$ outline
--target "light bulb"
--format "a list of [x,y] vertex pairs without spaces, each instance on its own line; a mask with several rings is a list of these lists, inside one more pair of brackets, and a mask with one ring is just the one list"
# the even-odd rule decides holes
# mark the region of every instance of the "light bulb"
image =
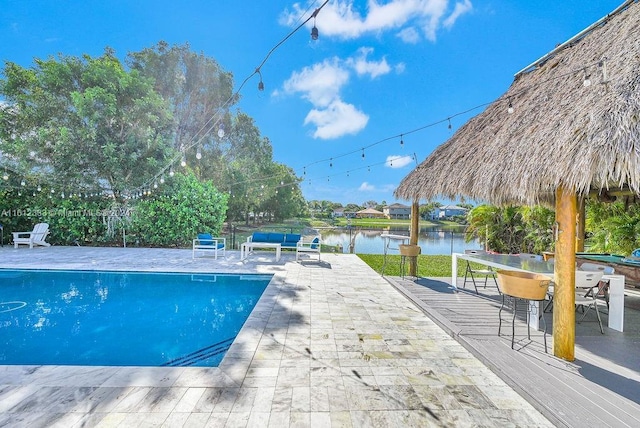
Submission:
[[196,157],[199,161],[202,157],[202,154],[200,150],[198,149],[197,154],[196,152]]

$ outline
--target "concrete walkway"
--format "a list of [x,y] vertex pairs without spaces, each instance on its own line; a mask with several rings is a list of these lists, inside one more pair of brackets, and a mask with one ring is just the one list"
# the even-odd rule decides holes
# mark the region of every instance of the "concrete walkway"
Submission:
[[89,367],[67,366],[0,366],[0,426],[23,427],[279,427],[419,427],[488,426],[548,427],[550,422],[355,255],[322,254],[322,263],[312,261],[294,262],[294,254],[285,254],[277,264],[270,253],[251,255],[248,263],[238,260],[238,252],[228,252],[226,260],[191,259],[191,250],[58,247],[14,250],[0,247],[0,268],[26,268],[273,273],[273,279],[219,367],[208,368]]

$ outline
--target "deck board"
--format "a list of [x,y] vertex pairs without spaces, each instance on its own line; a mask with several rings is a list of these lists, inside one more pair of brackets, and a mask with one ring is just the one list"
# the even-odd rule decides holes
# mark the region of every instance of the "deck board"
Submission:
[[[501,299],[495,287],[479,288],[479,295],[469,288],[455,292],[445,279],[385,277],[395,286],[422,309],[436,322],[524,397],[556,425],[569,427],[584,426],[636,427],[640,425],[640,357],[640,314],[629,310],[625,314],[625,333],[616,332],[605,327],[605,335],[600,334],[597,323],[585,322],[576,326],[576,361],[567,362],[552,355],[552,315],[546,314],[549,353],[544,352],[542,332],[531,330],[531,341],[527,337],[527,329],[523,313],[516,318],[515,347],[511,350],[511,309],[503,311],[502,335],[498,337],[498,315]],[[606,327],[606,315],[603,322]]]

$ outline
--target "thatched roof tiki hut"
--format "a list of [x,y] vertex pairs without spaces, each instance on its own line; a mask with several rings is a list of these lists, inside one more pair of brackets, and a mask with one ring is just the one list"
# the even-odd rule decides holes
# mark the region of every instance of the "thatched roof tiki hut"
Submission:
[[555,355],[568,360],[574,360],[575,330],[574,296],[576,223],[578,201],[591,195],[640,194],[640,4],[628,0],[614,11],[515,75],[514,81],[506,93],[465,124],[404,179],[394,193],[399,198],[414,201],[439,197],[454,198],[462,196],[495,204],[515,203],[522,204],[555,203],[557,224],[556,259],[553,335]]

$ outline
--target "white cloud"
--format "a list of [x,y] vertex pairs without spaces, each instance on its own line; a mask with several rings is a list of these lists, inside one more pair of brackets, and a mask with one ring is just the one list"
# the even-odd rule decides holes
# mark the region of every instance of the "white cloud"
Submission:
[[[368,0],[364,6],[354,0],[335,0],[325,5],[319,13],[315,23],[322,36],[335,37],[346,39],[354,39],[366,34],[378,34],[389,31],[394,31],[403,40],[408,43],[417,43],[419,36],[416,27],[422,29],[424,37],[430,40],[435,40],[437,30],[442,26],[451,27],[459,16],[471,10],[472,6],[469,0],[456,3],[453,11],[446,19],[444,17],[449,7],[449,0],[391,0],[384,3],[374,0]],[[301,18],[308,17],[310,11],[299,3],[295,3],[292,10],[286,10],[280,18],[280,22],[285,25],[292,26],[297,24]]]
[[353,105],[345,103],[339,100],[336,100],[323,109],[312,109],[305,118],[305,124],[313,124],[317,128],[313,134],[313,138],[328,139],[337,138],[349,134],[356,134],[365,127],[369,120],[368,116],[354,107]]
[[358,189],[360,191],[369,191],[369,192],[377,190],[375,186],[370,184],[367,182],[363,182]]
[[397,37],[398,37],[406,43],[411,44],[417,44],[421,38],[419,32],[413,27],[409,27],[403,29],[397,33]]
[[470,0],[464,0],[464,2],[459,2],[455,4],[454,10],[449,17],[446,18],[443,22],[443,26],[446,28],[451,28],[455,23],[458,18],[462,15],[472,10],[473,7]]
[[293,72],[291,76],[284,84],[284,90],[289,93],[301,92],[303,97],[315,105],[320,106],[327,106],[337,98],[342,87],[348,82],[349,76],[349,72],[342,66],[336,57],[303,69],[299,72]]
[[391,68],[384,57],[381,61],[368,61],[367,56],[373,52],[373,48],[367,48],[363,47],[358,50],[358,57],[348,59],[347,62],[356,72],[360,76],[368,74],[373,79],[381,75],[388,74],[391,70]]
[[409,164],[413,161],[413,156],[407,155],[403,156],[397,155],[391,155],[386,158],[385,166],[396,169],[401,168]]
[[[294,72],[283,84],[283,94],[298,94],[313,105],[305,120],[304,125],[314,125],[316,129],[313,133],[314,138],[325,139],[331,139],[350,134],[356,134],[367,125],[369,118],[367,114],[361,111],[355,106],[342,99],[342,90],[349,83],[352,73],[359,77],[368,76],[373,79],[387,74],[394,70],[400,74],[404,69],[404,64],[398,64],[393,67],[383,58],[379,60],[368,60],[373,53],[373,48],[361,48],[354,56],[343,61],[335,57]],[[281,91],[274,91],[274,95],[281,95]]]
[[392,192],[396,189],[397,185],[389,184],[380,186],[376,186],[367,182],[364,182],[359,186],[358,191],[365,192]]

